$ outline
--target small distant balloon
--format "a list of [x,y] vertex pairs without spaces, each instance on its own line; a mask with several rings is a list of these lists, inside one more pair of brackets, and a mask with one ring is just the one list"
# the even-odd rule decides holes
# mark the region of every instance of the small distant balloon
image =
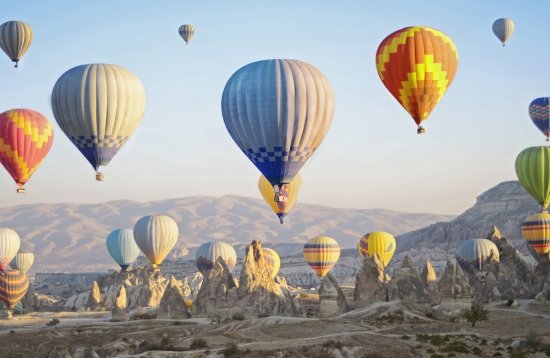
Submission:
[[33,33],[30,25],[22,21],[9,21],[0,25],[0,46],[9,58],[15,63],[15,67],[18,67],[18,63],[31,45],[33,37]]
[[134,226],[133,233],[136,243],[140,249],[151,262],[153,267],[157,267],[166,257],[175,245],[178,239],[179,232],[177,224],[172,218],[166,215],[150,215],[141,218]]
[[317,237],[312,239],[311,239],[305,243],[303,251],[305,261],[307,262],[319,278],[325,277],[337,262],[340,255],[340,247],[337,241],[329,237]]
[[511,19],[507,18],[501,18],[494,21],[492,27],[493,31],[496,36],[501,42],[504,47],[507,42],[513,34],[515,27],[514,23]]
[[230,271],[234,270],[237,260],[237,255],[233,246],[227,243],[219,241],[212,241],[201,245],[197,250],[195,254],[195,258],[197,267],[204,276],[208,270],[212,269],[218,257],[222,258]]
[[34,262],[34,254],[31,252],[23,251],[19,251],[10,263],[10,266],[12,269],[20,271],[26,274],[30,269],[32,266]]
[[277,252],[274,250],[270,248],[263,248],[264,256],[264,258],[270,270],[270,274],[272,278],[275,278],[277,274],[279,271],[281,264],[280,258]]
[[529,115],[532,121],[539,130],[546,136],[546,140],[548,141],[550,136],[550,98],[546,97],[542,97],[536,99],[531,102],[528,109]]
[[195,29],[193,25],[189,24],[185,24],[180,26],[178,31],[180,35],[183,39],[187,45],[192,38],[195,32]]
[[121,267],[122,271],[126,271],[137,258],[140,253],[140,250],[135,241],[132,229],[116,229],[107,236],[106,243],[107,250],[115,261]]
[[462,242],[457,248],[456,255],[457,260],[463,269],[467,270],[470,264],[479,270],[482,270],[483,265],[487,264],[492,260],[498,262],[499,260],[499,251],[496,245],[491,241],[487,239],[469,239]]

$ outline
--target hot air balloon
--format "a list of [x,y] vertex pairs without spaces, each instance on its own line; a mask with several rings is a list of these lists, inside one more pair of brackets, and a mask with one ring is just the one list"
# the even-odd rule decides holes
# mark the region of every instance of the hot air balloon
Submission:
[[492,27],[493,31],[497,38],[501,41],[504,47],[506,43],[512,35],[515,29],[515,26],[512,20],[508,18],[501,18],[494,21]]
[[546,97],[541,98],[537,98],[531,102],[528,109],[530,118],[535,125],[547,138],[546,140],[548,141],[550,136],[550,98]]
[[75,67],[64,73],[56,82],[51,96],[52,108],[57,122],[63,131],[89,162],[96,171],[96,180],[103,181],[103,174],[98,171],[100,166],[106,166],[127,141],[140,123],[145,111],[145,96],[144,89],[138,77],[128,70],[120,66],[107,64],[89,64]]
[[15,230],[8,228],[0,228],[0,270],[6,270],[10,262],[16,255],[20,247],[20,240],[19,236]]
[[368,233],[361,238],[357,246],[359,253],[364,257],[367,253],[371,258],[374,254],[378,254],[383,263],[385,267],[387,267],[396,249],[396,242],[394,237],[390,234],[386,232],[375,231]]
[[520,182],[525,189],[542,207],[542,211],[546,211],[550,202],[550,147],[542,146],[536,147],[529,147],[520,152],[517,157],[515,163],[515,168],[516,174]]
[[219,241],[212,241],[201,245],[197,250],[195,254],[196,263],[197,267],[204,276],[208,270],[212,269],[216,261],[220,257],[222,258],[231,272],[236,265],[237,257],[235,249],[229,244]]
[[188,43],[192,38],[195,32],[194,26],[190,24],[185,24],[180,26],[178,30],[179,34],[183,39],[185,42],[187,46],[188,44]]
[[53,141],[53,129],[51,123],[41,114],[35,111],[27,109],[12,109],[0,114],[0,161],[14,180],[18,187],[17,192],[22,193],[26,190],[23,187],[41,163],[51,148]]
[[537,259],[544,255],[548,255],[550,252],[550,214],[545,212],[543,213],[536,213],[527,217],[521,225],[521,231],[523,238],[527,241],[531,254]]
[[29,287],[29,281],[28,277],[25,273],[15,270],[11,271],[0,271],[0,301],[4,302],[8,309],[14,308],[17,303],[24,297]]
[[20,21],[9,21],[0,25],[0,46],[9,58],[15,63],[15,67],[18,67],[18,63],[30,46],[33,38],[33,33],[31,27],[27,23]]
[[456,254],[457,260],[463,269],[467,271],[471,264],[480,271],[483,266],[491,261],[499,262],[499,252],[497,246],[492,241],[485,239],[469,239],[464,241],[458,246]]
[[272,278],[275,278],[277,274],[279,271],[281,263],[280,258],[277,252],[274,250],[270,248],[263,248],[264,255],[264,259],[266,262],[270,270],[270,274]]
[[336,240],[329,237],[316,237],[306,242],[304,246],[304,256],[305,260],[310,266],[319,278],[325,277],[338,260],[340,255],[340,248]]
[[297,200],[302,181],[301,175],[298,173],[288,185],[287,197],[288,196],[287,201],[276,201],[276,194],[273,186],[262,174],[259,179],[258,186],[261,194],[268,205],[269,205],[279,218],[281,224],[283,224],[284,217],[290,212]]
[[376,55],[376,65],[379,76],[385,86],[394,97],[407,111],[418,126],[417,133],[424,133],[424,128],[420,125],[429,115],[451,84],[456,74],[458,63],[458,53],[454,43],[446,34],[433,28],[418,26],[402,28],[389,35],[380,43]]
[[322,142],[332,123],[334,110],[334,96],[327,78],[315,67],[297,60],[272,59],[255,62],[244,66],[232,75],[225,86],[222,97],[222,113],[226,128],[237,145],[275,188],[276,202],[287,201],[288,185]]
[[126,271],[131,264],[135,261],[139,254],[140,250],[135,241],[132,229],[116,229],[107,236],[106,242],[107,250],[115,261],[121,267],[122,271]]
[[153,267],[157,267],[164,259],[172,249],[176,243],[178,239],[179,232],[177,224],[172,218],[166,215],[149,215],[141,218],[134,226],[133,233],[137,246],[151,262]]
[[30,269],[32,266],[34,262],[34,254],[31,252],[23,251],[19,251],[10,263],[10,267],[15,270],[21,271],[21,272],[26,274]]

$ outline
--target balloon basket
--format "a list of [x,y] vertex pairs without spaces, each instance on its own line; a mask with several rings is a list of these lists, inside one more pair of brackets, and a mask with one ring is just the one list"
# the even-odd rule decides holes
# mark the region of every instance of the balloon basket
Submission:
[[104,181],[104,175],[102,173],[98,172],[97,174],[96,172],[96,180],[99,181]]
[[417,134],[423,134],[425,133],[425,129],[423,127],[419,126],[417,130]]
[[24,188],[17,188],[16,192],[19,194],[25,193],[26,191],[26,189]]

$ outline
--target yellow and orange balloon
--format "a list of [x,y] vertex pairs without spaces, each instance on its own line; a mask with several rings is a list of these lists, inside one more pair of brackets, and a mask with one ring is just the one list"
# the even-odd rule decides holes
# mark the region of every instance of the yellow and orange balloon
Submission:
[[303,252],[305,261],[307,262],[319,278],[325,277],[337,262],[340,255],[340,247],[337,241],[332,238],[324,236],[326,237],[317,237],[311,239],[305,243]]
[[413,26],[401,29],[387,36],[378,47],[376,55],[376,65],[379,76],[383,83],[389,91],[411,116],[418,127],[417,133],[424,133],[421,124],[429,115],[453,81],[457,70],[458,62],[458,54],[455,44],[446,34],[433,28],[420,26]]
[[361,256],[364,257],[368,254],[371,258],[376,254],[378,254],[385,267],[387,267],[393,256],[396,249],[396,242],[394,236],[388,233],[380,231],[376,231],[365,234],[359,241],[357,245],[357,249]]
[[527,242],[529,246],[529,250],[534,257],[538,259],[550,253],[550,215],[546,212],[532,214],[526,218],[521,225],[521,232],[523,237]]
[[288,214],[295,204],[298,198],[299,191],[302,183],[302,178],[299,172],[288,185],[287,201],[275,201],[275,191],[273,186],[262,174],[259,179],[258,184],[260,192],[265,201],[269,205],[279,218],[281,224],[283,224],[284,217]]
[[17,184],[18,188],[17,192],[24,192],[23,186],[29,179],[41,163],[51,148],[53,141],[53,129],[51,123],[41,114],[35,111],[27,109],[12,109],[0,114],[0,161]]

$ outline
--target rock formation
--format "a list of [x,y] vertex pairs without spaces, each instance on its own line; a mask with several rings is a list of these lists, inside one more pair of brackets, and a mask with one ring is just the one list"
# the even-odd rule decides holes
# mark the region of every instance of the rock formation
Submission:
[[421,303],[430,303],[432,300],[424,285],[417,268],[414,264],[409,256],[406,256],[402,262],[401,266],[395,273],[389,284],[389,300],[398,300]]
[[458,263],[455,258],[450,258],[447,262],[446,266],[440,279],[438,285],[439,292],[441,296],[451,298],[470,297],[471,291],[471,287],[469,283],[469,279],[464,272]]
[[360,272],[357,274],[354,292],[354,299],[357,307],[363,306],[373,302],[382,301],[388,301],[388,289],[387,284],[389,280],[389,276],[384,272],[385,268],[378,254],[375,254],[372,258],[368,255],[365,256],[363,260],[363,266]]
[[92,311],[96,311],[101,309],[101,294],[97,281],[93,281],[92,288],[86,303],[86,309]]
[[213,267],[206,273],[199,290],[193,303],[193,309],[195,313],[212,315],[229,308],[237,301],[237,288],[233,277],[222,257],[218,257]]
[[121,285],[117,294],[112,311],[113,321],[127,321],[129,318],[127,303],[127,298],[125,286]]
[[157,318],[168,318],[172,319],[185,318],[190,318],[191,314],[185,300],[185,296],[180,286],[174,276],[171,276],[168,286],[165,290],[159,305],[157,312]]
[[254,240],[247,246],[239,281],[239,287],[237,293],[240,306],[246,313],[268,315],[288,315],[295,316],[299,314],[298,309],[290,292],[287,288],[278,283],[271,277],[270,270],[267,263],[264,258],[264,252],[259,241]]
[[346,299],[335,278],[329,273],[325,278],[321,280],[321,285],[318,292],[320,304],[319,313],[320,311],[320,317],[332,317],[348,311],[349,309]]
[[438,305],[441,301],[437,282],[437,278],[436,273],[430,261],[426,260],[424,267],[420,275],[423,285],[428,294],[430,301],[429,303],[432,305]]
[[63,300],[61,297],[50,295],[40,294],[35,292],[26,295],[22,301],[23,307],[27,309],[31,309],[35,311],[47,311],[58,310]]

